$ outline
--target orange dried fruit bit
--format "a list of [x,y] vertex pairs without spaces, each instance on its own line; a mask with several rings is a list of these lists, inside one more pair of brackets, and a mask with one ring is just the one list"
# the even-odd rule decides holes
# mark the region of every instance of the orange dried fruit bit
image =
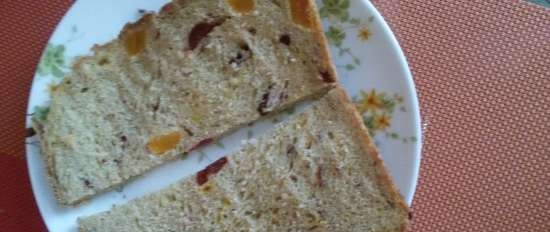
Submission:
[[150,138],[148,143],[147,146],[150,152],[158,155],[166,152],[175,148],[179,143],[182,137],[181,133],[177,131],[168,134],[157,136]]
[[297,24],[307,28],[310,28],[312,25],[312,14],[311,9],[310,0],[289,0],[291,13],[292,20]]
[[233,10],[239,13],[247,13],[251,12],[254,8],[255,7],[255,3],[254,0],[227,0],[228,4],[232,7]]
[[130,28],[126,33],[124,40],[125,49],[130,56],[135,55],[143,51],[146,45],[146,32],[145,28],[141,27],[137,27],[133,28]]

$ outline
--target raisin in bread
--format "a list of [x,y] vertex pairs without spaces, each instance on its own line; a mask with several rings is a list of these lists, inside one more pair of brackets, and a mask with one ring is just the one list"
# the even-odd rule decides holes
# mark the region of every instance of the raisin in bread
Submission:
[[303,112],[278,125],[270,132],[244,146],[240,151],[214,162],[201,172],[176,183],[165,189],[114,208],[109,211],[79,219],[80,232],[131,231],[135,232],[156,231],[330,231],[384,232],[404,231],[408,221],[408,209],[393,185],[359,116],[343,90],[335,89]]
[[58,201],[64,205],[72,205],[119,185],[157,166],[208,143],[231,130],[254,121],[267,114],[284,109],[306,98],[323,94],[335,85],[336,77],[313,1],[265,0],[175,0],[163,7],[158,14],[147,14],[137,22],[126,26],[116,40],[93,48],[93,55],[79,58],[65,80],[53,91],[50,110],[45,121],[35,123],[35,128],[39,134],[51,181]]

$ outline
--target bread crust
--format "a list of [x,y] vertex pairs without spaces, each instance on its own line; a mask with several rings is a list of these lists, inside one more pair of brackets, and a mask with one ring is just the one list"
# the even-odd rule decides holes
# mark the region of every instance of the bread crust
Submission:
[[[361,116],[351,101],[345,90],[340,87],[337,87],[328,93],[331,97],[329,98],[335,110],[339,112],[340,117],[345,118],[345,121],[350,124],[350,128],[355,128],[353,132],[357,139],[361,141],[360,144],[364,154],[369,156],[374,162],[374,167],[378,176],[377,180],[379,185],[384,189],[387,196],[393,203],[398,208],[404,212],[409,212],[409,209],[392,180],[388,171],[385,166],[383,161],[380,157],[378,150],[373,142],[373,140],[364,124]],[[409,223],[407,219],[401,226],[400,231],[404,231]]]

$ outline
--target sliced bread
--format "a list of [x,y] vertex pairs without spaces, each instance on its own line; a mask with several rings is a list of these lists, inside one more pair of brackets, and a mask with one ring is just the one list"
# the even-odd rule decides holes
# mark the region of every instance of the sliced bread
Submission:
[[196,231],[330,231],[385,232],[404,231],[408,221],[408,209],[393,184],[359,116],[343,90],[336,88],[303,112],[278,125],[270,132],[244,146],[242,150],[216,161],[195,176],[189,177],[165,189],[130,202],[99,214],[79,219],[79,229],[83,232],[95,232]]
[[49,113],[45,121],[35,121],[34,126],[40,137],[42,150],[56,197],[62,205],[72,205],[126,182],[157,166],[208,143],[231,130],[254,121],[267,114],[284,109],[303,99],[323,94],[335,85],[336,79],[313,0],[175,0],[162,8],[158,14],[147,14],[137,22],[126,26],[117,39],[104,45],[94,47],[92,55],[79,58],[66,78],[53,91]]

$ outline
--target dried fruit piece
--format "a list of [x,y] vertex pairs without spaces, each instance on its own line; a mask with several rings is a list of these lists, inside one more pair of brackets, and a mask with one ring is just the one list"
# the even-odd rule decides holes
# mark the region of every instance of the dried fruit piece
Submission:
[[209,165],[204,169],[198,172],[196,178],[197,183],[199,186],[204,184],[209,181],[208,180],[208,176],[211,175],[218,173],[224,166],[228,161],[226,157],[223,157]]
[[211,138],[207,138],[203,140],[202,140],[191,148],[190,151],[195,150],[203,146],[205,146],[211,143],[214,140]]
[[254,0],[227,0],[228,3],[234,11],[238,12],[243,14],[251,12],[254,8],[255,7],[255,3]]
[[135,26],[137,27],[132,27],[127,30],[123,41],[124,41],[125,48],[128,54],[132,56],[137,54],[144,50],[144,49],[146,45],[146,28],[139,26]]
[[271,89],[273,88],[273,85],[269,85],[268,90],[262,95],[262,99],[258,107],[257,111],[258,111],[260,115],[265,115],[269,113],[269,111],[266,111],[267,105],[268,107],[269,97],[271,93]]
[[325,82],[330,83],[331,83],[335,82],[335,78],[333,78],[331,74],[327,71],[321,71],[320,74],[321,79]]
[[297,24],[307,28],[311,27],[313,23],[312,20],[312,16],[313,12],[310,12],[312,8],[311,8],[309,0],[289,0],[291,13],[292,20]]
[[170,2],[168,3],[161,8],[160,13],[161,14],[165,13],[169,14],[173,12],[174,11],[174,7],[172,2]]
[[147,145],[150,152],[158,155],[166,152],[167,151],[174,149],[179,143],[182,137],[181,133],[178,131],[167,134],[153,137],[152,137],[149,141]]
[[205,37],[207,37],[210,32],[216,27],[221,25],[225,20],[225,18],[221,18],[211,22],[201,22],[195,25],[191,30],[188,37],[188,49],[190,50],[194,50]]
[[320,166],[318,166],[316,173],[316,177],[318,186],[322,188],[324,185],[322,177],[322,167]]

